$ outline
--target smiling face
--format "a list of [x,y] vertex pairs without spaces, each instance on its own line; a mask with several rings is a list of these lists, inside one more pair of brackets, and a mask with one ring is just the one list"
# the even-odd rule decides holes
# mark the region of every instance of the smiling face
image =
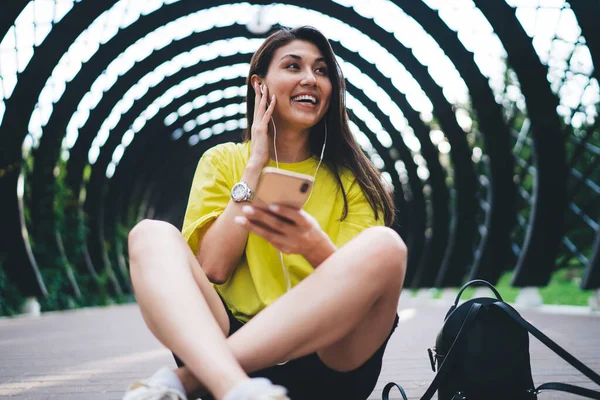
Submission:
[[275,51],[263,82],[267,86],[269,96],[275,95],[277,102],[273,116],[277,126],[283,126],[293,129],[306,130],[317,124],[328,110],[332,91],[332,85],[325,59],[317,46],[310,42],[302,40],[294,40]]

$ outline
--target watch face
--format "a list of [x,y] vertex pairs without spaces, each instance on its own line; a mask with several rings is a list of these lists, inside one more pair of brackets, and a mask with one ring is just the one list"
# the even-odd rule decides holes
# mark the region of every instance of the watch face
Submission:
[[244,185],[237,183],[232,189],[232,197],[235,201],[239,201],[243,200],[246,194],[246,191]]

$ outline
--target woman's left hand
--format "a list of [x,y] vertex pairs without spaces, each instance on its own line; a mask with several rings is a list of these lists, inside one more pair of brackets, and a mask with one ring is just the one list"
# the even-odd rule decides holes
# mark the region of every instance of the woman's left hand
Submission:
[[245,217],[236,217],[235,221],[250,231],[264,238],[280,251],[287,254],[301,254],[315,267],[314,255],[320,255],[322,259],[315,262],[319,264],[335,251],[335,247],[327,235],[321,228],[315,218],[303,210],[281,205],[271,205],[268,210],[252,206],[247,204],[243,209]]

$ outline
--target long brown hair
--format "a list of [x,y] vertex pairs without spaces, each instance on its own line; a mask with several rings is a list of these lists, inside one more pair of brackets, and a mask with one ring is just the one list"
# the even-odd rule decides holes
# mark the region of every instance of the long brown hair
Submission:
[[313,154],[319,154],[323,143],[326,123],[328,131],[327,146],[323,161],[333,173],[337,180],[341,189],[344,200],[344,209],[341,220],[345,219],[348,214],[348,207],[347,196],[341,181],[340,170],[344,166],[352,171],[375,214],[376,219],[379,219],[379,213],[382,212],[386,226],[391,226],[394,219],[394,204],[392,192],[385,187],[380,173],[363,152],[354,137],[349,127],[345,99],[346,86],[343,74],[329,42],[325,36],[313,27],[305,26],[293,29],[282,29],[275,32],[267,38],[253,56],[251,61],[247,84],[247,116],[248,124],[244,136],[244,141],[249,141],[251,137],[251,128],[253,121],[255,102],[254,90],[250,78],[255,74],[262,78],[266,76],[272,57],[277,49],[295,40],[302,40],[315,44],[325,58],[332,87],[330,105],[325,117],[313,127],[309,140],[310,149]]

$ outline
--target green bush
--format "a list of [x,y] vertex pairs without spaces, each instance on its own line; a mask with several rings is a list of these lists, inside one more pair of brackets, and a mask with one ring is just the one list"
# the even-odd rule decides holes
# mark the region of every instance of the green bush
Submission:
[[9,282],[7,277],[3,268],[4,256],[0,255],[0,316],[11,316],[20,313],[21,307],[24,301],[24,297],[16,287]]
[[500,278],[496,286],[498,290],[504,301],[511,303],[515,301],[520,289],[510,285],[513,275],[513,271],[508,271],[503,274]]
[[593,291],[589,290],[582,290],[579,283],[584,269],[580,267],[578,268],[566,268],[554,272],[549,283],[546,287],[540,288],[539,292],[543,300],[544,304],[556,304],[582,306],[587,306]]

